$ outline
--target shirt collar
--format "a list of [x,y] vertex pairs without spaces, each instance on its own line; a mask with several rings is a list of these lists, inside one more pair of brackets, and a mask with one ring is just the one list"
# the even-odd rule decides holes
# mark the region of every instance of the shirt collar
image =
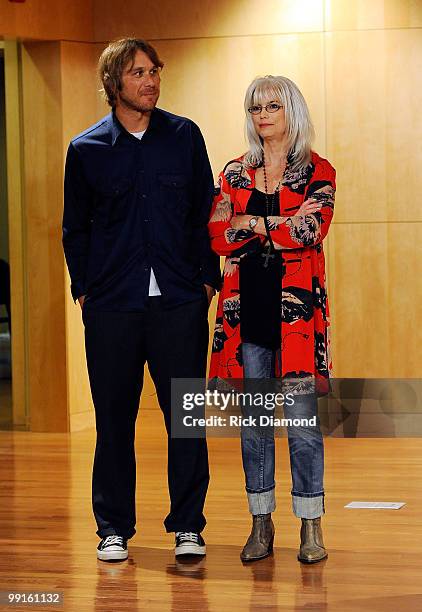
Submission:
[[[113,110],[110,114],[109,119],[110,128],[111,136],[111,142],[112,146],[114,146],[119,136],[128,132],[122,125]],[[150,121],[147,129],[148,131],[160,129],[162,122],[162,114],[160,109],[154,108],[153,112],[152,110]]]
[[116,117],[114,110],[110,113],[109,117],[109,121],[111,137],[111,142],[112,146],[114,146],[118,137],[125,131],[123,127]]

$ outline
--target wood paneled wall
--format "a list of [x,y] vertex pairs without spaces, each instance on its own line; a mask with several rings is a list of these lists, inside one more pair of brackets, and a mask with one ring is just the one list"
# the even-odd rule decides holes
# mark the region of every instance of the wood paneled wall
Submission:
[[21,39],[60,40],[92,41],[94,20],[92,0],[74,0],[70,2],[66,0],[29,0],[23,3],[6,0],[0,0],[0,34],[6,38]]
[[301,88],[309,104],[317,135],[315,149],[328,158],[337,169],[338,192],[334,222],[326,243],[332,326],[334,374],[341,377],[418,377],[422,366],[419,347],[422,339],[422,262],[417,234],[422,220],[418,197],[421,189],[421,146],[422,120],[419,110],[422,104],[422,0],[325,0],[271,1],[258,4],[251,0],[224,2],[203,1],[176,5],[168,0],[161,3],[146,2],[142,16],[137,16],[137,2],[129,0],[118,15],[112,8],[114,2],[95,0],[95,12],[103,6],[102,19],[96,19],[95,34],[98,41],[133,33],[153,40],[165,63],[160,104],[171,111],[191,117],[198,122],[204,134],[215,174],[232,157],[244,151],[243,124],[243,97],[247,84],[258,74],[283,74],[293,79]]
[[156,40],[178,40],[176,39],[223,37],[232,38],[237,36],[322,31],[324,22],[323,0],[265,0],[261,3],[254,0],[194,0],[189,2],[179,3],[169,0],[162,0],[159,4],[153,0],[143,0],[141,10],[138,0],[125,1],[124,10],[116,6],[115,0],[94,0],[94,33],[97,41],[106,41],[116,37],[133,35]]
[[[31,341],[43,366],[36,363],[31,393],[41,412],[67,401],[68,426],[75,429],[94,422],[86,373],[81,316],[71,299],[58,234],[62,203],[61,186],[64,155],[69,138],[109,111],[96,95],[95,62],[105,42],[117,36],[134,35],[152,40],[165,62],[159,106],[194,119],[203,130],[215,175],[229,159],[245,150],[243,131],[243,96],[247,85],[257,74],[285,74],[299,85],[309,103],[317,134],[315,149],[330,160],[337,169],[338,192],[334,221],[326,245],[335,375],[345,377],[418,377],[421,365],[421,243],[417,235],[422,219],[419,205],[422,120],[419,110],[422,105],[422,0],[269,0],[259,4],[252,0],[200,0],[182,4],[167,0],[157,3],[145,0],[140,13],[138,0],[127,0],[123,6],[111,0],[93,0],[92,5],[78,2],[61,15],[53,33],[51,11],[48,28],[40,11],[33,23],[33,36],[60,33],[60,37],[97,42],[93,44],[63,42],[49,48],[50,60],[41,61],[36,45],[27,46],[25,62],[33,68],[34,81],[26,85],[26,158],[30,181],[44,172],[52,191],[30,183],[31,257],[41,256],[41,264],[33,270],[33,284],[39,279],[39,288],[30,295],[33,318]],[[49,391],[45,395],[45,360],[61,364]],[[153,385],[148,378],[143,401],[148,407],[155,404]],[[16,25],[20,20],[17,4],[13,14]],[[209,314],[212,325],[216,305]],[[0,26],[5,31],[3,10]],[[51,327],[45,334],[47,316]]]
[[[422,134],[422,29],[405,27],[409,21],[422,25],[422,3],[395,3],[396,13],[389,2],[386,20],[391,28],[366,30],[334,31],[326,35],[327,131],[327,155],[333,160],[338,172],[337,208],[334,225],[329,238],[329,275],[332,309],[335,368],[337,376],[362,377],[419,377],[422,367],[420,348],[422,340],[422,272],[421,243],[417,233],[422,230],[422,211],[420,205],[422,150],[420,145]],[[362,29],[374,22],[375,16],[359,17],[354,13],[350,18],[349,27],[357,20]],[[337,27],[341,27],[347,14],[345,2],[345,14],[332,20]],[[398,4],[408,8],[408,12],[398,13]]]

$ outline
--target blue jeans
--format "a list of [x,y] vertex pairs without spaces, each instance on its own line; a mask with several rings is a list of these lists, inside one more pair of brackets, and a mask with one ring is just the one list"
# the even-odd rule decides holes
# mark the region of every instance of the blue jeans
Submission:
[[[319,425],[316,394],[294,395],[294,403],[291,407],[286,401],[283,408],[285,418],[310,418],[316,416],[317,425],[295,425],[287,426],[292,482],[292,506],[294,514],[300,518],[317,518],[325,512],[324,505],[323,475],[324,469],[324,452],[323,439]],[[254,515],[272,513],[275,509],[275,449],[273,428],[242,425],[241,432],[242,457],[250,512]],[[280,358],[280,351],[275,351],[249,343],[242,343],[242,352],[246,392],[259,390],[259,379],[275,378],[275,361]],[[246,401],[242,407],[243,416],[248,417],[257,411]],[[253,379],[249,385],[247,379]],[[261,409],[261,414],[266,411]]]

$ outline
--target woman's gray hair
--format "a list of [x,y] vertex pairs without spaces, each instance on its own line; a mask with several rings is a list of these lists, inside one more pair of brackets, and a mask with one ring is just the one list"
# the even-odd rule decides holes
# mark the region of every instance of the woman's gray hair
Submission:
[[314,138],[314,129],[305,99],[295,83],[286,77],[269,75],[254,79],[247,89],[244,103],[246,115],[245,126],[246,137],[250,147],[244,158],[246,165],[254,167],[259,166],[263,159],[263,140],[257,133],[254,126],[252,116],[248,110],[252,105],[265,104],[271,101],[279,101],[284,107],[286,126],[286,132],[290,162],[293,170],[298,170],[309,164],[312,142]]

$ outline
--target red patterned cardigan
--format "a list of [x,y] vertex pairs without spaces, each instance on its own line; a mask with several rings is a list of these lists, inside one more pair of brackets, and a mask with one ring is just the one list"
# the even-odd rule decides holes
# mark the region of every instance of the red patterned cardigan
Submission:
[[[312,151],[310,165],[299,171],[293,171],[288,162],[280,192],[280,216],[268,217],[272,241],[282,247],[282,281],[280,295],[280,306],[282,315],[281,332],[281,371],[276,371],[276,376],[285,379],[313,380],[316,384],[318,395],[325,395],[330,389],[329,377],[332,370],[330,351],[330,328],[329,309],[326,290],[325,261],[322,242],[327,234],[333,216],[335,187],[335,170],[327,160]],[[260,239],[263,243],[266,239],[248,230],[234,230],[230,224],[231,216],[239,214],[245,214],[247,203],[255,185],[255,169],[244,165],[243,156],[229,162],[220,174],[208,226],[213,250],[218,254],[226,257],[223,275],[223,284],[219,297],[210,365],[209,380],[243,379],[240,330],[241,297],[239,287],[239,260]],[[303,201],[311,196],[323,202],[319,212],[304,217],[294,216]]]

